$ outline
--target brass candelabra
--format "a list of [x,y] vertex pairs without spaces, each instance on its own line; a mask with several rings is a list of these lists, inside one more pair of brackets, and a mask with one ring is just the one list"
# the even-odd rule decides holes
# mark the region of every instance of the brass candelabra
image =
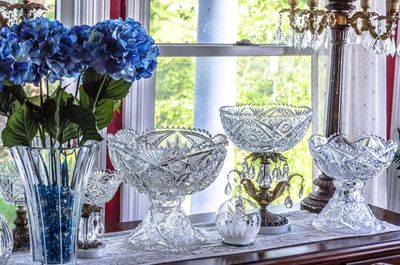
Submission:
[[[400,0],[386,0],[387,10],[385,16],[371,10],[373,0],[360,0],[360,10],[356,12],[358,0],[327,0],[326,10],[318,10],[319,0],[308,0],[307,4],[309,8],[305,10],[298,8],[299,0],[288,0],[289,8],[280,11],[281,18],[276,36],[276,41],[300,48],[310,47],[314,50],[318,50],[324,41],[325,45],[331,42],[331,57],[329,70],[330,72],[328,92],[327,111],[325,134],[327,136],[342,132],[341,116],[342,110],[341,104],[344,87],[344,71],[346,46],[350,44],[363,44],[365,48],[376,53],[394,56],[396,51],[395,34],[399,17]],[[334,191],[334,187],[331,178],[323,174],[314,180],[314,185],[318,188],[302,201],[301,208],[314,212],[320,212],[332,196]],[[289,19],[289,32],[284,34],[283,19]],[[400,45],[397,50],[400,55]],[[326,38],[322,41],[321,35]]]
[[[360,0],[361,11],[345,10],[336,10],[332,9],[324,10],[318,9],[319,4],[319,0],[307,0],[308,9],[302,9],[298,8],[299,0],[288,0],[289,7],[280,11],[280,18],[278,26],[278,30],[275,37],[277,43],[285,43],[291,47],[305,48],[309,47],[315,51],[319,49],[323,43],[328,44],[329,40],[328,29],[338,26],[348,26],[352,28],[349,36],[352,43],[358,44],[362,43],[366,49],[376,52],[378,54],[383,54],[394,56],[397,50],[400,55],[400,46],[396,49],[395,33],[399,16],[400,0],[386,0],[387,10],[386,15],[381,15],[371,10],[372,0]],[[282,25],[287,18],[289,26],[289,32],[284,33]],[[340,1],[329,1],[339,5]],[[344,1],[342,7],[346,7],[346,1]]]

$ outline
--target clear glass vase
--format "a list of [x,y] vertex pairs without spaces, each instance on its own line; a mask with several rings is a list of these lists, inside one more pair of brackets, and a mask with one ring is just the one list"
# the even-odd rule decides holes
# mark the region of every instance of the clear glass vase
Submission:
[[5,220],[3,216],[0,215],[0,265],[4,265],[7,264],[13,249],[13,240],[11,231]]
[[21,146],[15,147],[11,150],[23,183],[26,193],[31,241],[31,251],[34,264],[76,264],[77,231],[80,220],[81,205],[81,199],[98,150],[98,145],[93,143],[77,148],[60,148],[50,149]]

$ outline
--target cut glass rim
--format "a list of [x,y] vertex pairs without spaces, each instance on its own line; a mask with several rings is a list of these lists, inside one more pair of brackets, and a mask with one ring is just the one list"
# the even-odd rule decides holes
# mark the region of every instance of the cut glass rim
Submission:
[[[394,140],[390,140],[392,139],[387,140],[379,136],[373,134],[364,136],[357,140],[351,141],[347,138],[345,134],[341,133],[337,133],[327,137],[320,135],[312,135],[309,140],[310,150],[314,150],[318,152],[322,149],[326,148],[330,148],[332,141],[339,138],[343,140],[347,145],[355,150],[358,150],[357,153],[361,153],[361,151],[366,150],[370,151],[375,152],[376,150],[367,146],[359,145],[358,144],[368,139],[373,139],[378,141],[385,145],[385,148],[381,151],[385,153],[391,151],[395,152],[398,147],[398,143]],[[320,142],[320,144],[316,144],[316,140]],[[359,148],[362,147],[362,149]]]
[[[296,106],[288,104],[274,103],[273,104],[257,105],[253,104],[233,105],[229,105],[220,107],[219,111],[221,116],[228,116],[253,118],[255,113],[251,114],[244,114],[238,115],[241,110],[249,109],[252,108],[256,110],[262,111],[266,111],[271,110],[275,108],[283,108],[294,111],[296,115],[284,116],[278,116],[270,117],[270,119],[288,119],[300,117],[308,118],[312,116],[313,112],[311,108],[306,106]],[[299,114],[298,111],[303,111]]]
[[[136,140],[141,137],[148,135],[155,132],[169,132],[167,131],[176,132],[188,132],[192,134],[196,134],[200,136],[207,137],[211,142],[201,144],[201,149],[207,148],[214,149],[218,147],[224,147],[228,145],[228,138],[226,135],[222,134],[211,135],[208,131],[203,129],[191,128],[178,127],[176,128],[154,128],[146,130],[140,133],[133,129],[123,129],[119,130],[116,134],[107,134],[107,142],[111,144],[117,142],[121,144],[126,145],[130,147],[140,146],[142,148],[147,149],[170,150],[170,147],[164,147],[152,144],[144,141],[139,144],[137,144]],[[200,148],[200,146],[193,146],[189,147],[174,148],[176,149],[198,151]],[[123,139],[124,135],[129,135],[129,139]]]

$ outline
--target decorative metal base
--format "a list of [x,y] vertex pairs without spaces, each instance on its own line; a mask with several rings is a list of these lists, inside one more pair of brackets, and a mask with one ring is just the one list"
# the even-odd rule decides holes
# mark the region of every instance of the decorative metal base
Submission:
[[261,226],[259,234],[268,235],[272,235],[288,233],[291,229],[291,221],[285,218],[287,221],[287,223],[283,225],[279,226]]
[[78,250],[77,251],[77,257],[83,259],[92,259],[99,258],[103,257],[106,253],[105,248],[106,250],[106,244],[97,241],[95,242],[99,244],[95,247],[93,246],[86,248],[79,246]]
[[286,218],[282,216],[269,212],[266,208],[261,208],[260,213],[261,211],[261,218],[262,220],[261,225],[260,234],[279,234],[286,233],[290,231],[290,221]]
[[300,206],[301,210],[306,210],[313,213],[320,213],[327,204],[334,193],[335,189],[334,184],[333,186],[332,178],[326,176],[323,174],[318,177],[319,178],[314,179],[313,184],[319,188],[319,189],[311,193],[302,201]]
[[30,244],[29,231],[27,216],[27,211],[24,205],[18,205],[16,211],[16,218],[14,222],[15,226],[16,226],[13,230],[13,235],[14,245],[13,250],[14,252],[20,250],[26,250],[30,248]]

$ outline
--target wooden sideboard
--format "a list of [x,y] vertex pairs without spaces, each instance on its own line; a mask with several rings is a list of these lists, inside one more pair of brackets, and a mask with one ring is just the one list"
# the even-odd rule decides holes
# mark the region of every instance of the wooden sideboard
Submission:
[[[237,254],[233,255],[192,260],[174,263],[184,265],[202,265],[213,264],[217,265],[240,264],[278,264],[283,265],[298,264],[317,265],[338,264],[358,265],[385,264],[400,265],[400,231],[385,234],[363,237],[333,240],[321,242],[298,245],[269,250]],[[378,219],[400,226],[400,214],[372,206],[370,207]],[[140,222],[126,222],[107,226],[105,231],[110,232],[122,231],[134,229]],[[192,223],[197,223],[210,221],[214,221],[214,214],[209,213],[190,216]]]

